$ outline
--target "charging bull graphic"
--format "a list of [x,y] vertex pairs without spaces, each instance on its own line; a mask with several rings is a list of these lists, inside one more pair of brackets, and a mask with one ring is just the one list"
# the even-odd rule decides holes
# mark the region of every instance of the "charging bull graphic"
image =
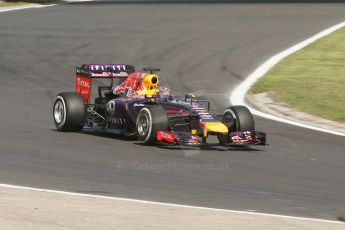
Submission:
[[132,73],[125,81],[114,89],[113,92],[116,95],[123,95],[127,96],[136,95],[143,95],[151,96],[157,93],[158,86],[159,82],[159,78],[156,74],[140,73]]

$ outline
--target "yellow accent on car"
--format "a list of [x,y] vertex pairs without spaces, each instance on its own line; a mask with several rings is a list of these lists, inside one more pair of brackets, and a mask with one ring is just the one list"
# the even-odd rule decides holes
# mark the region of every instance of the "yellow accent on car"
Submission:
[[142,81],[143,87],[144,85],[144,90],[142,91],[136,92],[140,95],[144,95],[151,96],[157,93],[157,90],[159,82],[159,77],[155,74],[146,74]]
[[147,74],[143,79],[143,84],[145,88],[149,90],[157,87],[159,83],[159,77],[155,74]]
[[207,133],[208,129],[205,127],[204,126],[203,133],[203,137],[206,137],[204,138],[208,137],[208,131]]
[[227,126],[220,122],[206,122],[205,126],[204,127],[204,131],[206,131],[206,133],[214,132],[215,133],[228,133],[228,129]]

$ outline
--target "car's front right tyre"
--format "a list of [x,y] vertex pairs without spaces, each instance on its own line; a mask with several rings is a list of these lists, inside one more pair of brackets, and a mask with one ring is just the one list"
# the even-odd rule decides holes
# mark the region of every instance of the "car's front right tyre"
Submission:
[[81,95],[77,93],[73,92],[65,92],[57,95],[54,103],[53,110],[53,117],[55,125],[58,131],[69,132],[74,132],[79,131],[83,128],[86,116],[86,109],[84,101]]
[[254,119],[252,114],[248,108],[244,106],[240,105],[235,105],[237,106],[232,106],[228,108],[228,109],[224,111],[224,116],[227,116],[235,121],[232,127],[230,127],[231,132],[232,131],[254,131],[255,129]]

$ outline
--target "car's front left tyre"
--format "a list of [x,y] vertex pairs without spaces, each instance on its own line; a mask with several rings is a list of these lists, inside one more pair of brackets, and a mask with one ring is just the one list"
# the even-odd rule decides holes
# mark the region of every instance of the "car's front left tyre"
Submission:
[[73,132],[80,131],[83,127],[85,122],[86,114],[86,109],[84,101],[81,95],[77,93],[73,92],[65,92],[57,95],[54,103],[53,110],[53,116],[54,122],[58,131],[69,132]]
[[160,131],[168,131],[169,129],[169,123],[167,115],[165,111],[161,106],[157,105],[152,105],[145,107],[140,110],[138,115],[136,124],[137,130],[137,135],[140,142],[145,145],[153,145],[157,144],[157,132]]

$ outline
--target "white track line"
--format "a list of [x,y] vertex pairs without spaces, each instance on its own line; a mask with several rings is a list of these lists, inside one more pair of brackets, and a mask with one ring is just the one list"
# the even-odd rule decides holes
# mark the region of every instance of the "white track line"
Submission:
[[10,11],[19,10],[33,8],[40,8],[52,6],[57,5],[55,4],[50,4],[48,5],[26,5],[20,6],[6,7],[2,9],[0,7],[0,12],[6,12]]
[[301,42],[281,52],[270,58],[265,62],[261,65],[252,73],[239,85],[235,89],[231,94],[230,99],[230,103],[233,105],[244,105],[248,107],[252,112],[254,114],[265,118],[284,123],[310,129],[328,133],[341,136],[345,136],[345,133],[330,130],[310,125],[305,124],[298,122],[279,117],[259,111],[253,108],[245,102],[245,96],[249,90],[252,85],[260,78],[264,76],[269,70],[277,64],[283,59],[292,54],[309,45],[319,39],[326,36],[335,31],[344,27],[345,26],[345,22],[343,22],[324,30],[308,39]]
[[224,212],[238,214],[245,214],[257,216],[275,217],[288,219],[292,219],[306,221],[313,221],[326,223],[337,224],[344,224],[343,222],[337,221],[327,220],[314,218],[300,217],[282,215],[263,213],[244,211],[240,211],[224,209],[212,208],[196,206],[176,204],[151,201],[135,199],[116,197],[105,196],[89,194],[71,192],[55,190],[35,188],[29,187],[20,186],[5,184],[0,184],[0,187],[14,189],[19,189],[38,192],[44,192],[57,194],[73,196],[82,197],[95,198],[111,200],[131,202],[135,202],[143,204],[147,204],[167,206],[173,207],[184,208],[196,209],[200,210],[213,211]]

